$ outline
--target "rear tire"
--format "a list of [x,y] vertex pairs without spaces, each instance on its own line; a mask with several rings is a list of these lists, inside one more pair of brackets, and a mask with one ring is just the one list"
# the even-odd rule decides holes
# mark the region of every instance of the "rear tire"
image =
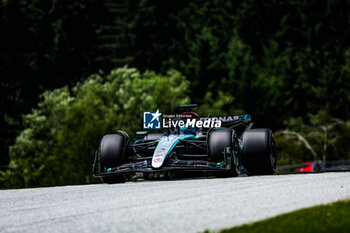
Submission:
[[245,167],[248,171],[249,175],[269,175],[274,173],[276,169],[276,159],[277,155],[275,147],[275,144],[271,130],[262,128],[263,129],[254,129],[245,131],[242,136],[243,145],[242,154],[242,162]]
[[[101,172],[106,172],[106,169],[116,167],[123,163],[123,143],[124,139],[123,136],[116,134],[110,134],[104,136],[101,141],[100,148],[100,168]],[[123,183],[126,181],[124,176],[122,175],[116,175],[118,176],[113,176],[103,177],[100,179],[104,182],[109,184],[116,183]]]

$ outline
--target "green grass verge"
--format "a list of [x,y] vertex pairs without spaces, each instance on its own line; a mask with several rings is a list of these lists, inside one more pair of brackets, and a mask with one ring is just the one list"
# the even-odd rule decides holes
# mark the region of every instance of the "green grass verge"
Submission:
[[340,201],[330,204],[312,207],[295,211],[257,222],[240,226],[222,230],[220,233],[259,233],[263,232],[270,233],[278,232],[289,233],[334,233],[350,233],[350,199],[345,201]]

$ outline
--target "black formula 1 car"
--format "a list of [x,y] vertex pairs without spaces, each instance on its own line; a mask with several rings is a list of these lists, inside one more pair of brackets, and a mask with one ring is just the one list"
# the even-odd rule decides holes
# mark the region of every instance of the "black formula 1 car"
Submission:
[[[125,182],[130,175],[137,174],[143,174],[144,179],[163,178],[173,178],[177,175],[183,173],[210,175],[221,177],[236,176],[243,173],[250,175],[263,175],[274,174],[276,167],[276,152],[274,138],[271,130],[266,128],[252,129],[251,118],[249,114],[237,116],[213,117],[201,118],[195,113],[188,110],[196,105],[179,106],[188,109],[184,113],[170,121],[171,125],[161,134],[149,134],[144,131],[135,133],[143,138],[131,143],[127,132],[119,131],[115,134],[109,134],[104,136],[101,141],[99,151],[96,152],[93,167],[93,176],[101,178],[104,183],[118,183]],[[198,127],[197,121],[204,121],[213,120],[221,122],[221,127]],[[190,124],[186,125],[175,123],[188,120]]]

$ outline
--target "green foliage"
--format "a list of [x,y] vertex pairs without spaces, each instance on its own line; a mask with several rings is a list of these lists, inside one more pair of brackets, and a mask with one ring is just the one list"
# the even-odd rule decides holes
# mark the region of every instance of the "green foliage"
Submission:
[[279,131],[275,133],[275,137],[279,158],[278,164],[280,165],[298,163],[315,160],[346,160],[350,159],[350,147],[349,143],[350,137],[350,121],[345,122],[339,119],[332,117],[327,111],[321,110],[316,115],[309,114],[307,125],[301,118],[291,118],[285,122],[288,128],[288,130]]
[[[162,64],[166,67],[170,66],[180,70],[188,77],[191,82],[191,86],[196,89],[201,88],[203,94],[192,94],[191,97],[196,102],[202,102],[201,100],[208,91],[212,92],[214,98],[218,94],[218,87],[222,88],[221,81],[226,75],[226,52],[232,33],[234,25],[235,9],[239,4],[229,1],[220,0],[210,1],[198,0],[200,1],[191,1],[178,11],[169,15],[174,23],[174,30],[177,35],[173,40],[169,47],[169,55],[170,59]],[[224,88],[222,91],[227,92]]]
[[61,0],[46,1],[42,0],[28,0],[22,1],[14,0],[0,1],[0,107],[1,111],[0,118],[0,165],[7,165],[8,155],[8,146],[14,143],[16,137],[23,128],[21,121],[21,116],[30,112],[37,104],[39,95],[48,89],[52,89],[75,83],[80,79],[92,73],[96,72],[101,68],[96,66],[94,59],[99,42],[98,37],[100,25],[106,20],[104,16],[105,9],[98,1],[90,0],[65,1]]
[[100,140],[104,134],[115,133],[118,129],[126,131],[131,134],[142,127],[142,112],[146,110],[162,109],[162,111],[173,111],[181,104],[190,103],[186,95],[189,84],[178,71],[169,71],[166,76],[148,71],[142,74],[137,69],[125,67],[113,70],[107,75],[93,75],[70,89],[66,87],[52,91],[48,91],[43,94],[37,109],[24,117],[25,128],[17,138],[15,144],[10,149],[10,159],[9,169],[1,174],[1,181],[5,187],[23,187],[86,183],[91,182],[91,165]]
[[203,102],[204,103],[200,105],[196,111],[199,115],[204,116],[210,114],[214,116],[218,116],[231,115],[238,114],[236,115],[242,114],[242,111],[238,109],[233,108],[233,105],[235,101],[235,97],[228,93],[225,93],[221,91],[219,91],[216,98],[214,98],[212,93],[211,92],[207,92],[204,97]]
[[[192,93],[191,98],[201,103],[208,90],[215,98],[219,91],[231,94],[236,99],[232,108],[241,109],[252,114],[258,126],[266,126],[276,129],[284,127],[284,121],[292,117],[301,117],[306,121],[308,113],[316,114],[320,109],[326,109],[331,115],[346,121],[350,117],[349,100],[349,44],[349,18],[345,16],[350,9],[349,2],[330,1],[321,3],[302,1],[284,1],[280,2],[262,1],[193,1],[187,6],[172,15],[176,22],[176,31],[180,34],[182,39],[175,40],[169,48],[171,52],[171,58],[168,65],[174,66],[188,77],[194,89],[200,87],[203,91],[201,95]],[[310,11],[314,12],[311,17]]]
[[344,201],[340,201],[330,204],[317,206],[303,209],[284,214],[268,219],[249,224],[222,230],[220,233],[228,233],[232,232],[239,233],[253,233],[268,232],[275,233],[282,232],[291,233],[295,232],[304,233],[322,232],[326,233],[331,232],[340,232],[344,233],[350,231],[350,203],[349,199]]

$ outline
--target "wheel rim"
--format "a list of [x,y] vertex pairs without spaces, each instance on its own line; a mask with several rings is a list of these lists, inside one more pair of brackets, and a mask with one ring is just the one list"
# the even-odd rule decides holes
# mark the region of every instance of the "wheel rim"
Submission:
[[234,133],[234,138],[233,142],[234,142],[232,154],[235,170],[237,174],[240,174],[240,162],[241,162],[239,157],[240,151],[238,150],[240,150],[239,146],[238,142],[239,143],[236,136],[236,133]]
[[276,160],[275,145],[273,137],[271,137],[270,153],[270,157],[271,167],[274,172],[276,168]]
[[[233,129],[232,138],[233,145],[231,145],[231,152],[234,165],[234,169],[238,176],[240,173],[240,161],[241,163],[239,156],[239,146],[236,132]],[[232,168],[232,163],[231,165],[231,170]]]

